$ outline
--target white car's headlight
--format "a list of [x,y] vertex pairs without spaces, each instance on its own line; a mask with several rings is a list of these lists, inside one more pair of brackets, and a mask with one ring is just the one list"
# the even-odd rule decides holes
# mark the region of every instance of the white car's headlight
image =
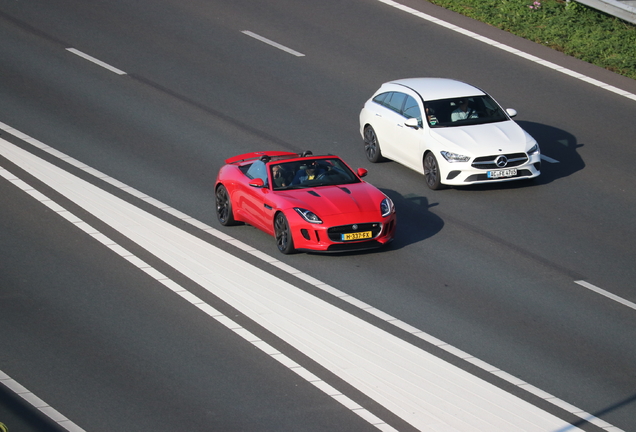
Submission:
[[532,148],[527,151],[527,154],[530,155],[536,154],[540,152],[538,144],[535,143],[535,144]]
[[315,224],[322,224],[323,222],[316,214],[311,211],[301,208],[295,208],[293,209],[307,221],[307,222]]
[[387,197],[381,201],[380,208],[382,217],[385,217],[391,214],[394,210],[394,205],[391,199]]
[[470,160],[470,156],[467,156],[454,153],[445,151],[441,151],[442,156],[449,162],[451,163],[458,162],[467,162]]

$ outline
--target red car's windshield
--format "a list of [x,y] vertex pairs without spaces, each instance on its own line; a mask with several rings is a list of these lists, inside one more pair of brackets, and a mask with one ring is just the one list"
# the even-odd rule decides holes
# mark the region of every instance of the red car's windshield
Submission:
[[339,158],[321,158],[319,159],[309,159],[298,161],[274,163],[270,163],[270,176],[274,190],[334,185],[357,183],[361,181]]

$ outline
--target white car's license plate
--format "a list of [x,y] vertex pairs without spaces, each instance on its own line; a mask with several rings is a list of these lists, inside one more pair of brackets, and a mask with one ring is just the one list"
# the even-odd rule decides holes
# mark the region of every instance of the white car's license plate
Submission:
[[504,170],[500,170],[488,171],[487,173],[487,177],[492,179],[503,178],[512,177],[517,175],[517,169],[508,169]]

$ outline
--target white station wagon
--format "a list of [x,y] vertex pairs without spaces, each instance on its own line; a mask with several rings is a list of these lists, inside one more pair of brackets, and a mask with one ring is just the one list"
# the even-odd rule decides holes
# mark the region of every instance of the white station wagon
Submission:
[[445,185],[465,185],[534,178],[540,175],[540,150],[536,141],[510,118],[518,113],[513,109],[503,110],[493,98],[478,88],[456,80],[441,78],[409,78],[384,83],[365,104],[360,114],[360,131],[364,141],[364,148],[368,160],[374,163],[384,158],[390,159],[424,174],[428,187],[435,190]]

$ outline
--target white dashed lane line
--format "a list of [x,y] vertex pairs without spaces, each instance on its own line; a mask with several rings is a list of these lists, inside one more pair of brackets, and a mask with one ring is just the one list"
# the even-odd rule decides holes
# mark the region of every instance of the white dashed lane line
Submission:
[[636,310],[636,304],[621,297],[611,293],[596,286],[587,282],[582,280],[577,280],[575,283],[601,295],[602,295],[612,300],[630,308]]
[[[0,370],[0,383],[23,399],[27,403],[32,406],[64,429],[70,432],[84,432],[84,430],[53,408],[22,385]],[[0,167],[0,175],[5,176],[6,171]]]
[[552,163],[561,163],[558,160],[551,158],[543,154],[540,155],[541,159],[547,162]]
[[66,50],[93,63],[98,65],[106,69],[119,75],[126,75],[126,72],[125,72],[106,63],[93,57],[78,50],[74,48],[67,48]]
[[245,29],[242,33],[258,40],[286,52],[295,56],[301,57],[306,55],[299,52],[278,43],[259,35]]

